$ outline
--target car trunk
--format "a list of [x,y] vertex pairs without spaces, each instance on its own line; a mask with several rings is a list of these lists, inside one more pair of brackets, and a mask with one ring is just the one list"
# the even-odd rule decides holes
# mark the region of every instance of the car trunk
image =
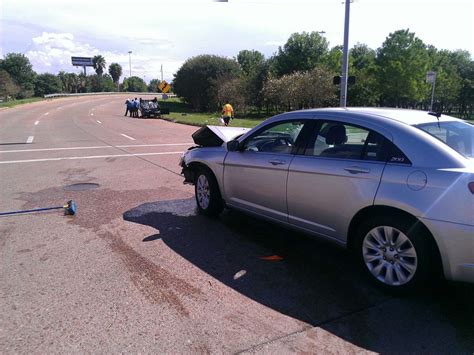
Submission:
[[204,126],[192,134],[192,136],[194,143],[200,146],[207,147],[216,147],[220,146],[224,143],[233,139],[245,133],[249,130],[248,128],[236,127],[209,126],[208,126]]

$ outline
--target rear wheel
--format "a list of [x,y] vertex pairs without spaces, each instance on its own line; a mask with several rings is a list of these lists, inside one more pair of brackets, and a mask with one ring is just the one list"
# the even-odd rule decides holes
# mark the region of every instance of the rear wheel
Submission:
[[222,211],[224,206],[217,182],[213,174],[210,170],[206,169],[200,169],[197,173],[195,185],[195,196],[198,208],[200,213],[210,216],[215,216],[219,215]]
[[432,274],[433,256],[429,246],[427,232],[418,225],[406,219],[382,216],[362,223],[358,228],[357,235],[356,251],[363,268],[373,282],[387,290],[404,292],[414,288],[429,280]]

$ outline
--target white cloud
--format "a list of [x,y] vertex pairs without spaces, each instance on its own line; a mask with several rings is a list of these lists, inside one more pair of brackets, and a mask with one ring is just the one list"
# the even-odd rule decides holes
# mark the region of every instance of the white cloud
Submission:
[[[129,76],[129,57],[128,52],[120,53],[116,51],[108,51],[100,50],[89,44],[79,40],[76,40],[74,35],[70,33],[55,33],[43,32],[41,36],[33,38],[31,47],[25,54],[30,60],[35,70],[40,73],[45,72],[57,73],[62,70],[69,72],[81,72],[82,68],[72,67],[71,60],[71,56],[90,56],[101,55],[106,59],[107,65],[114,62],[121,64],[123,69],[123,76]],[[161,75],[160,71],[162,63],[164,67],[164,79],[172,80],[172,74],[182,65],[182,61],[171,60],[164,57],[157,52],[159,54],[144,54],[139,52],[131,54],[132,64],[132,75],[136,75],[146,79],[148,81],[154,78],[159,78]],[[156,49],[170,48],[172,43],[151,39],[145,40],[145,45],[157,44]],[[93,72],[93,68],[88,68],[89,73]]]

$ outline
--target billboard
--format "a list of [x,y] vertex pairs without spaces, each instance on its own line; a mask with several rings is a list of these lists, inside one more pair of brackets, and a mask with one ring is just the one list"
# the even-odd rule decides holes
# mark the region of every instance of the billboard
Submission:
[[77,66],[93,66],[93,58],[91,57],[71,57],[72,65]]

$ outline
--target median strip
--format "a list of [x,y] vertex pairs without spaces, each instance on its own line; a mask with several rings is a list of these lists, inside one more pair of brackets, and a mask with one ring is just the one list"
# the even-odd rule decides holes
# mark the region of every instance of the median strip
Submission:
[[166,155],[181,154],[184,152],[180,151],[178,152],[163,152],[149,153],[127,154],[110,155],[88,156],[63,157],[57,158],[33,159],[23,160],[1,161],[0,160],[0,164],[5,164],[26,163],[40,162],[57,161],[70,160],[93,159],[115,158],[124,157],[132,157],[149,156]]

